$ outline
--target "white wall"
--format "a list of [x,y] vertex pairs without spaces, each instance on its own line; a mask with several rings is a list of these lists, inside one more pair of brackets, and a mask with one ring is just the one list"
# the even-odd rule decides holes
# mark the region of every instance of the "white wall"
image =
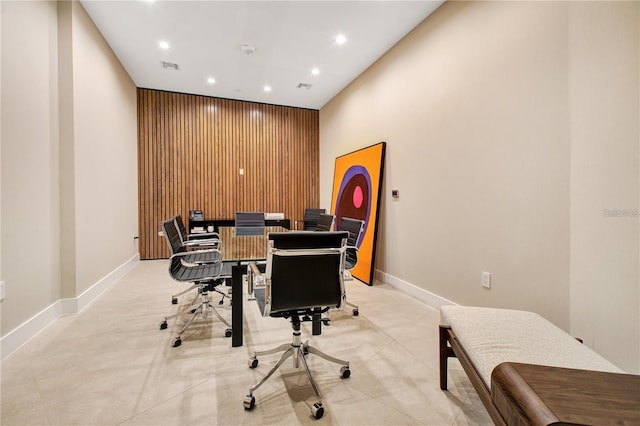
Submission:
[[[383,140],[388,142],[381,212],[377,268],[390,277],[410,283],[421,289],[460,304],[534,310],[568,331],[579,331],[595,349],[627,371],[640,371],[640,315],[638,309],[638,217],[616,222],[602,217],[602,201],[614,208],[638,208],[638,58],[638,3],[504,2],[447,2],[320,111],[321,205],[329,206],[335,157]],[[575,253],[618,224],[624,229],[608,235],[612,243],[596,250],[592,257],[575,257]],[[597,169],[595,188],[587,170],[579,171],[576,166],[606,150],[611,157]],[[480,286],[481,270],[492,273],[492,288],[488,291]],[[599,276],[584,281],[578,277],[594,268]],[[625,251],[624,259],[609,251],[611,244]],[[400,200],[391,200],[390,189],[400,189]],[[595,230],[587,221],[595,214]],[[601,290],[604,276],[608,277],[606,290]]]
[[60,314],[79,310],[101,291],[113,276],[137,256],[137,246],[132,237],[137,233],[137,152],[136,87],[78,2],[23,2],[1,1],[2,37],[2,216],[2,277],[7,283],[7,297],[2,303],[2,348],[13,347],[29,335],[21,330],[36,331]]
[[571,151],[571,277],[570,294],[571,332],[584,338],[587,344],[627,368],[634,366],[637,372],[640,364],[638,347],[640,328],[638,249],[639,240],[638,209],[639,102],[638,2],[631,2],[613,5],[603,2],[590,2],[586,4],[570,3],[569,38],[569,83]]
[[2,218],[1,233],[2,256],[2,278],[6,283],[6,298],[2,302],[2,336],[60,298],[59,271],[58,152],[57,19],[56,2],[23,2],[1,1],[2,43],[1,49],[2,61]]
[[75,202],[77,269],[77,294],[84,291],[105,275],[137,253],[137,240],[132,239],[138,232],[137,113],[136,87],[79,2],[73,2],[73,52],[75,191]]

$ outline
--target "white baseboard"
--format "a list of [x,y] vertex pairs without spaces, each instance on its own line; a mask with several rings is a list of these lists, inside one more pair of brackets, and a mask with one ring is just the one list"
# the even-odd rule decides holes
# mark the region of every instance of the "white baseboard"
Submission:
[[55,302],[1,338],[0,339],[0,360],[3,360],[14,352],[45,328],[62,315],[73,314],[80,312],[93,301],[105,290],[135,266],[140,259],[139,252],[127,261],[118,267],[101,279],[80,295],[74,298],[61,299]]
[[443,306],[448,305],[457,305],[457,304],[408,282],[384,272],[376,269],[375,274],[375,278],[401,291],[431,307],[438,310]]
[[140,256],[138,252],[123,264],[101,279],[73,300],[77,300],[77,310],[72,313],[80,312],[100,295],[104,291],[133,268],[140,260]]

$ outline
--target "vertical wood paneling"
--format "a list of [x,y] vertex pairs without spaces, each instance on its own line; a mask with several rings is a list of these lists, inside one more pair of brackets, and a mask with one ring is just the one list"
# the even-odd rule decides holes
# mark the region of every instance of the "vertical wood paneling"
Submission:
[[[180,213],[186,222],[189,210],[202,209],[207,218],[233,218],[236,211],[282,212],[293,222],[302,219],[305,207],[319,207],[319,111],[143,89],[138,89],[139,219],[140,254],[142,259],[166,258],[169,254],[165,241],[158,234],[162,220]],[[244,168],[244,176],[239,175],[239,168]]]

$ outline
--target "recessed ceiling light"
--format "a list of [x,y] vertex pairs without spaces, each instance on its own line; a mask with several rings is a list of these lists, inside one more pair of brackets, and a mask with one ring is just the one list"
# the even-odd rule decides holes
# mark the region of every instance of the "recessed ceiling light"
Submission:
[[215,79],[211,77],[210,76],[207,80],[208,85],[209,84],[213,84],[215,83]]
[[320,74],[320,70],[318,68],[314,68],[311,70],[311,74],[315,76],[319,75]]
[[170,47],[168,42],[164,41],[160,41],[158,44],[160,48],[166,50]]
[[271,92],[272,88],[271,87],[267,85],[268,86],[264,86],[264,91],[267,92]]
[[340,45],[344,44],[347,40],[345,36],[341,34],[337,36],[336,35],[335,42],[336,44]]

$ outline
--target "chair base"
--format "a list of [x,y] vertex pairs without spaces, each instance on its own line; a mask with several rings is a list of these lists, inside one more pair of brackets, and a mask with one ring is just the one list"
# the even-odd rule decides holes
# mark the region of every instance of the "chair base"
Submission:
[[[182,295],[197,289],[201,288],[201,285],[196,283],[182,291],[171,296],[171,304],[178,304],[178,296]],[[216,288],[211,289],[221,294],[222,296],[221,300],[217,303],[220,305],[224,304],[224,300],[226,296],[231,300],[229,295],[230,291],[226,294]],[[194,304],[199,294],[197,292],[190,304]],[[226,286],[230,288],[230,284]],[[226,281],[225,284],[226,285]]]
[[[192,323],[196,316],[200,314],[206,319],[210,309],[217,316],[220,321],[224,323],[227,327],[225,331],[225,337],[231,337],[232,331],[230,323],[221,316],[220,314],[210,302],[209,295],[210,283],[202,283],[198,285],[198,290],[200,297],[200,302],[192,304],[191,308],[188,309],[191,311],[191,316],[173,340],[172,345],[174,347],[180,346],[182,342],[181,336]],[[182,312],[178,312],[166,317],[160,324],[160,329],[166,329],[168,325],[168,320],[172,319],[182,314]],[[223,299],[218,304],[222,304],[225,294],[221,291],[214,287],[212,290],[223,295]],[[194,297],[194,302],[196,301]]]
[[316,355],[331,362],[342,365],[340,372],[341,378],[345,379],[350,377],[350,371],[349,362],[329,355],[309,345],[308,342],[301,343],[300,322],[298,317],[292,318],[293,334],[293,339],[291,343],[282,344],[275,348],[268,350],[254,352],[253,357],[249,358],[249,368],[256,368],[258,364],[258,356],[273,354],[284,351],[279,360],[264,377],[249,389],[249,393],[245,398],[243,404],[245,409],[250,410],[254,408],[255,404],[255,398],[252,394],[273,375],[288,358],[293,357],[293,364],[294,368],[299,368],[301,361],[311,385],[318,399],[318,401],[312,405],[312,416],[317,419],[321,418],[324,413],[324,409],[322,405],[322,397],[319,389],[311,373],[305,357],[309,354]]

